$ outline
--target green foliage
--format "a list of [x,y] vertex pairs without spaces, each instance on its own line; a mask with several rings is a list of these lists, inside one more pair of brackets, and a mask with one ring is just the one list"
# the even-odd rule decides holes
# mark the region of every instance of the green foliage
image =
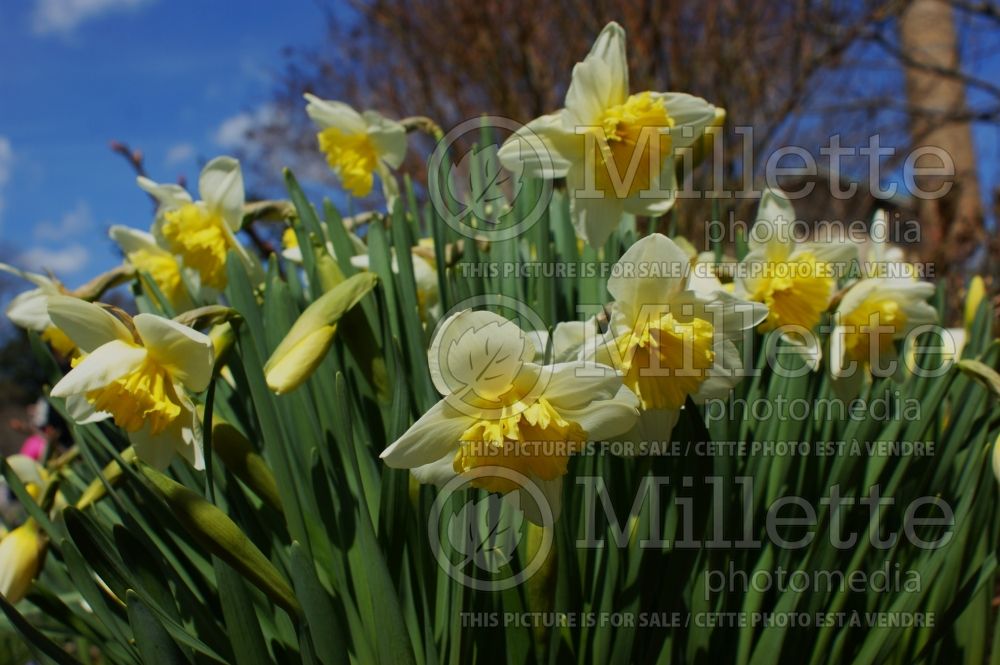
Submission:
[[[437,400],[425,357],[433,325],[420,320],[410,249],[419,233],[433,236],[443,311],[474,295],[497,292],[528,304],[547,324],[581,318],[577,306],[604,304],[606,276],[598,272],[561,279],[507,278],[474,272],[478,261],[576,261],[578,251],[565,197],[557,191],[539,223],[515,239],[479,246],[440,220],[432,206],[420,209],[410,191],[388,218],[375,218],[366,231],[372,269],[379,282],[341,322],[329,352],[302,387],[277,397],[268,390],[263,367],[303,311],[316,299],[324,277],[313,252],[304,251],[302,268],[272,258],[263,290],[249,283],[241,263],[231,257],[226,301],[236,310],[235,349],[204,407],[206,421],[216,415],[227,424],[205,474],[175,461],[167,477],[121,458],[129,442],[106,423],[73,427],[81,459],[62,470],[61,492],[72,505],[112,460],[121,466],[121,481],[107,484],[105,496],[82,511],[69,509],[52,521],[37,515],[52,544],[43,574],[24,604],[0,606],[36,657],[46,662],[157,663],[317,663],[562,662],[912,663],[917,661],[982,663],[999,637],[991,604],[997,561],[996,483],[989,460],[1000,426],[994,375],[1000,354],[983,307],[964,351],[965,363],[936,377],[874,381],[865,397],[885,397],[890,408],[918,404],[918,418],[833,417],[817,409],[801,419],[779,406],[797,398],[819,405],[835,398],[823,372],[787,377],[764,371],[741,382],[723,418],[689,404],[671,438],[681,452],[708,441],[746,443],[746,454],[688,454],[631,458],[583,455],[572,460],[560,519],[553,528],[554,552],[544,571],[525,584],[502,592],[478,591],[459,585],[440,568],[430,549],[427,521],[437,491],[379,463],[378,454]],[[923,496],[940,497],[956,510],[950,543],[941,549],[922,549],[903,538],[880,550],[866,537],[843,549],[831,543],[833,523],[864,533],[871,526],[899,532],[899,515],[884,522],[858,501],[835,514],[822,501],[836,485],[843,496],[864,497],[874,484],[903,507]],[[899,590],[708,588],[717,571],[762,572],[917,570],[920,590]],[[820,508],[815,538],[801,548],[779,548],[765,538],[759,546],[638,547],[655,533],[668,541],[761,538],[769,504],[792,494]],[[335,246],[339,273],[352,275],[351,245],[336,209],[326,203],[321,220],[289,173],[287,180],[301,247]],[[463,612],[575,614],[630,613],[681,623],[665,627],[579,622],[558,626],[468,627]],[[935,617],[933,625],[905,628],[830,623],[790,626],[781,617],[920,613]],[[751,445],[762,441],[858,442],[858,454],[770,454]],[[621,526],[593,515],[593,500],[574,476],[603,477]],[[933,456],[869,454],[868,442],[933,441]],[[624,223],[600,254],[611,263],[636,239],[635,223]],[[666,479],[655,512],[647,499],[628,522],[634,500],[649,475]],[[514,563],[526,560],[537,543],[529,537],[512,541]],[[747,405],[760,401],[776,405],[773,414],[759,420]],[[772,621],[727,624],[725,617],[764,615]],[[602,549],[576,547],[589,534],[606,541]],[[500,534],[505,526],[477,517],[469,521]],[[444,249],[461,241],[461,256],[449,265]],[[758,337],[756,367],[761,367],[769,338]],[[925,541],[941,537],[946,530],[931,526],[920,531]],[[156,311],[157,298],[139,297],[139,308]],[[23,650],[14,645],[8,661],[23,661]],[[587,247],[580,258],[591,263],[599,256]],[[686,480],[720,478],[719,487]],[[624,527],[627,546],[614,545]],[[528,200],[535,181],[522,182]]]

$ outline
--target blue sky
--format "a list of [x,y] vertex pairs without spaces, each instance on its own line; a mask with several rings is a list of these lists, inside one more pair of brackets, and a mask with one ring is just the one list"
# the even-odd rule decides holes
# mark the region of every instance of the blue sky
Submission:
[[146,228],[152,220],[149,199],[134,185],[134,175],[124,160],[109,150],[109,140],[118,139],[144,151],[147,171],[155,180],[172,181],[182,174],[196,182],[199,161],[225,152],[237,142],[250,117],[266,103],[282,64],[281,49],[289,45],[315,45],[325,33],[322,13],[312,0],[245,0],[239,3],[198,0],[27,0],[0,5],[0,253],[30,270],[50,268],[71,287],[121,261],[114,247],[105,237],[111,223]]

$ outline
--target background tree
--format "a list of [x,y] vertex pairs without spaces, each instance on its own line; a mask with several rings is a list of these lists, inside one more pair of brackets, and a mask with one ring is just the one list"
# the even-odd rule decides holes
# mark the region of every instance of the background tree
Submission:
[[[728,118],[722,159],[695,172],[696,188],[742,189],[747,178],[759,189],[768,160],[779,147],[795,143],[814,154],[836,134],[843,146],[865,146],[873,133],[896,153],[882,159],[883,173],[895,179],[911,146],[934,144],[950,152],[958,166],[949,198],[923,204],[904,194],[878,200],[862,185],[854,197],[832,198],[828,184],[832,177],[867,182],[868,157],[844,158],[842,171],[785,176],[780,182],[790,190],[815,183],[809,196],[795,205],[803,219],[868,220],[876,207],[887,207],[907,218],[919,218],[925,231],[915,258],[934,262],[937,272],[962,274],[985,237],[982,192],[997,183],[978,183],[971,130],[974,123],[996,123],[1000,115],[1000,86],[978,72],[989,71],[1000,38],[1000,12],[993,3],[973,0],[672,0],[554,0],[542,3],[526,0],[351,0],[327,5],[328,38],[321,44],[291,48],[275,99],[252,132],[261,172],[272,174],[287,163],[309,178],[329,177],[315,146],[315,132],[302,111],[301,95],[305,91],[398,115],[428,114],[446,128],[488,112],[524,121],[561,106],[572,65],[582,58],[604,23],[617,19],[628,30],[632,89],[677,90],[695,93],[727,109]],[[699,226],[714,213],[712,202],[685,200],[675,210],[680,229],[699,237]],[[754,197],[722,199],[719,212],[745,220],[753,213]],[[412,154],[408,170],[419,174],[430,146],[423,142]],[[723,182],[711,182],[716,171]]]

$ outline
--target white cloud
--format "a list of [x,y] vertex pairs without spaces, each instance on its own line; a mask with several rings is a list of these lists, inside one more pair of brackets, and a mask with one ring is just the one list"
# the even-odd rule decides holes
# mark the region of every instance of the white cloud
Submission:
[[168,166],[175,166],[193,159],[196,153],[195,147],[189,143],[181,143],[170,147],[165,156],[165,164]]
[[242,112],[223,121],[214,134],[213,139],[216,144],[227,149],[246,148],[248,141],[248,133],[255,128],[273,123],[280,119],[281,111],[271,104],[266,104],[251,112]]
[[32,18],[32,27],[36,34],[59,33],[67,34],[75,30],[77,26],[85,21],[109,13],[136,8],[149,3],[152,0],[36,0],[34,12]]
[[93,217],[89,207],[84,201],[79,201],[74,208],[63,215],[58,222],[50,221],[43,221],[36,225],[34,231],[34,237],[39,240],[58,241],[65,240],[67,236],[78,235],[90,229],[93,225]]
[[232,148],[239,147],[245,143],[247,134],[254,125],[253,116],[249,113],[241,113],[225,120],[219,127],[214,136],[214,141],[219,145],[225,148]]
[[80,244],[73,244],[61,249],[51,249],[47,247],[36,246],[21,253],[17,258],[15,262],[26,270],[38,272],[50,271],[57,274],[70,274],[75,273],[87,266],[90,260],[90,252],[86,247]]

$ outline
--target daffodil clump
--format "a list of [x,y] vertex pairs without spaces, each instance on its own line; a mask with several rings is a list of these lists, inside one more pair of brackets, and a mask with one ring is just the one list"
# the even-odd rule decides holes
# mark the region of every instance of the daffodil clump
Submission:
[[[309,94],[300,112],[315,125],[317,150],[339,184],[322,206],[312,204],[290,171],[284,174],[288,200],[248,201],[240,162],[224,155],[204,164],[195,192],[139,177],[156,206],[141,228],[111,226],[122,264],[73,289],[54,276],[0,266],[30,286],[7,304],[9,320],[28,332],[45,398],[67,428],[46,427],[43,454],[7,456],[0,475],[17,505],[0,505],[0,662],[7,630],[18,630],[38,662],[164,663],[705,662],[981,662],[996,647],[994,597],[1000,519],[994,474],[1000,474],[1000,358],[990,276],[969,279],[964,296],[923,277],[918,263],[887,240],[888,212],[873,215],[870,240],[794,236],[801,224],[788,197],[776,188],[763,192],[747,234],[709,248],[677,232],[671,212],[685,155],[702,151],[726,112],[697,96],[630,88],[624,29],[611,22],[569,76],[563,108],[529,122],[496,149],[446,155],[441,170],[491,176],[488,202],[470,184],[461,216],[436,204],[433,184],[415,186],[405,170],[409,130],[441,131],[425,117],[393,119]],[[763,576],[815,572],[886,577],[886,588],[798,586]],[[486,204],[500,213],[496,228],[465,217]],[[934,617],[930,624],[886,627],[901,617]]]

